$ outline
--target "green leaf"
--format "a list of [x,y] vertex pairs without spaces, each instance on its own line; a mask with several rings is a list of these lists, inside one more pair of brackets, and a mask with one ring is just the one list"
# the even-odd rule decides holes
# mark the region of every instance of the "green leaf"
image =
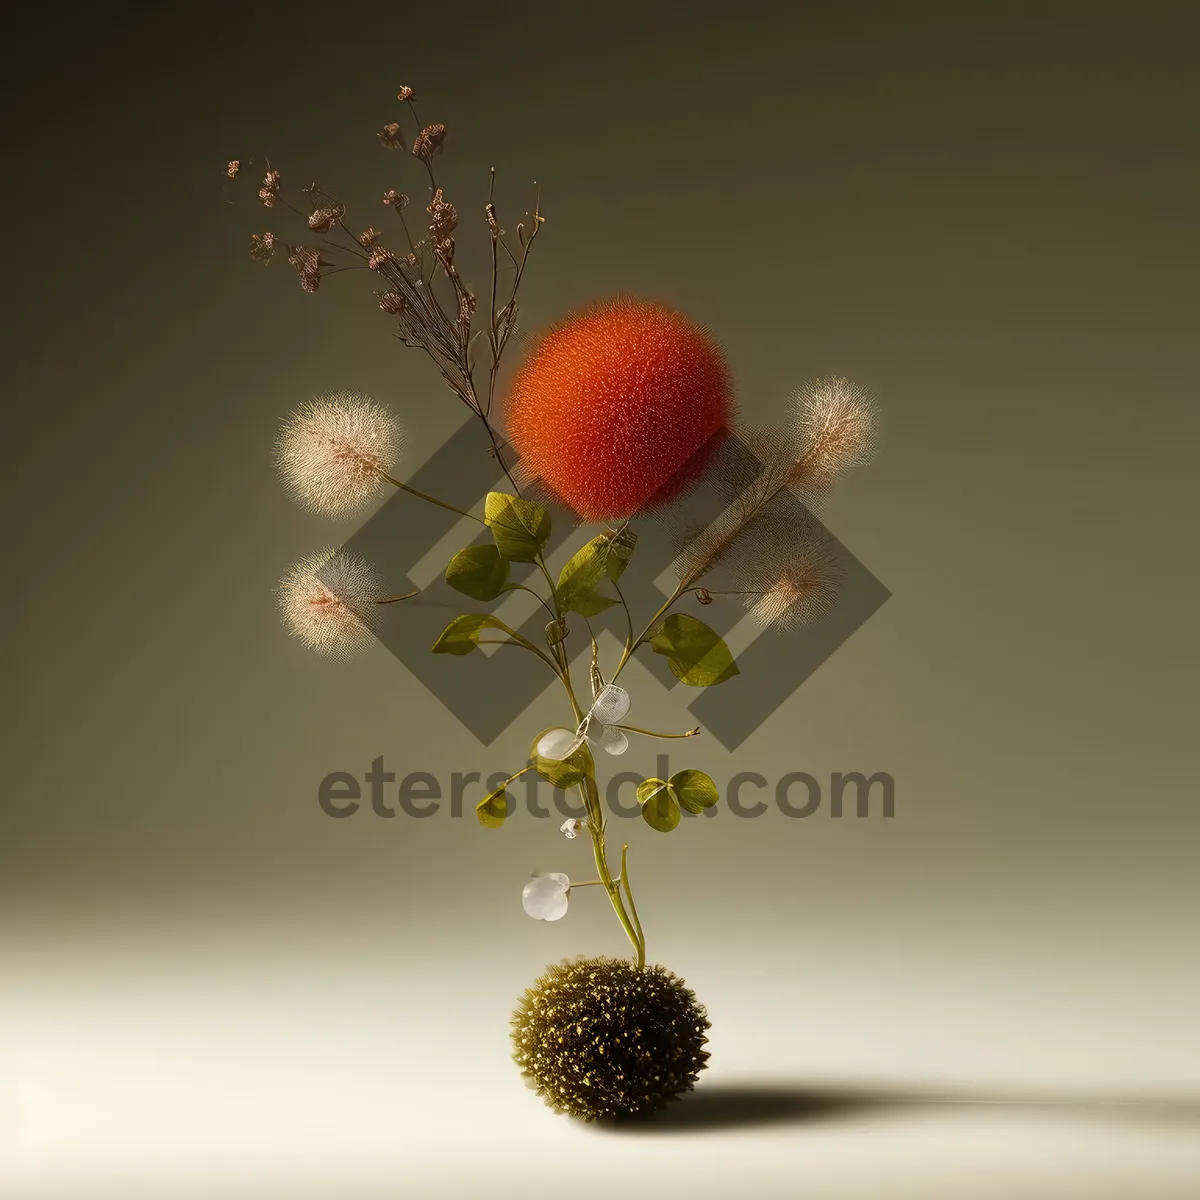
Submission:
[[508,561],[534,562],[548,540],[551,530],[551,521],[543,507],[537,503],[501,492],[489,492],[485,502],[485,521],[491,531],[498,553]]
[[668,617],[650,639],[653,651],[667,656],[673,674],[682,682],[690,686],[711,686],[725,681],[738,674],[739,670],[728,648],[716,632],[702,622],[686,614],[676,613]]
[[469,546],[455,554],[445,571],[445,582],[458,591],[474,599],[486,601],[495,599],[503,590],[509,576],[509,565],[507,560],[501,556],[495,545]]
[[513,631],[502,621],[489,614],[465,614],[453,619],[445,628],[434,643],[432,649],[433,653],[446,653],[461,656],[469,653],[477,646],[480,633],[487,628],[496,628],[512,636]]
[[564,641],[569,633],[565,620],[555,619],[546,624],[545,633],[547,644],[552,647]]
[[615,600],[599,595],[595,590],[605,574],[610,542],[605,534],[587,542],[562,568],[556,590],[556,595],[562,611],[575,611],[586,617],[594,616],[615,604]]
[[586,740],[565,760],[546,759],[537,753],[537,744],[550,729],[543,729],[533,740],[529,753],[530,761],[540,777],[555,787],[565,790],[578,785],[587,777],[594,777],[595,767],[590,748]]
[[638,784],[636,791],[638,802],[643,805],[662,789],[670,787],[669,782],[658,778],[648,778]]
[[680,805],[674,793],[671,783],[657,778],[646,779],[638,785],[637,792],[643,818],[650,827],[660,832],[669,832],[677,827],[681,819]]
[[609,534],[603,535],[607,545],[607,553],[605,568],[607,575],[613,582],[617,582],[628,564],[637,540],[637,534],[627,528],[617,534]]
[[670,777],[668,783],[683,809],[693,814],[697,814],[717,803],[719,799],[719,792],[712,779],[706,773],[693,769],[678,771]]
[[572,604],[572,609],[585,617],[593,617],[616,604],[616,600],[601,596],[597,593],[593,593],[585,597],[577,597]]
[[502,786],[491,793],[476,805],[476,814],[480,824],[489,828],[499,828],[510,810],[514,807],[510,802],[506,787]]

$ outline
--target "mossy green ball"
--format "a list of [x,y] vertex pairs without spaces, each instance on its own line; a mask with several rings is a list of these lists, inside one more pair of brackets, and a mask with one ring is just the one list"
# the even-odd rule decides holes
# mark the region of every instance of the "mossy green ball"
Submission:
[[662,966],[638,967],[631,961],[606,957],[583,957],[550,966],[520,1000],[511,1020],[514,1058],[529,1084],[551,1108],[586,1121],[644,1117],[692,1089],[710,1054],[704,1050],[710,1025],[706,1011],[683,981]]

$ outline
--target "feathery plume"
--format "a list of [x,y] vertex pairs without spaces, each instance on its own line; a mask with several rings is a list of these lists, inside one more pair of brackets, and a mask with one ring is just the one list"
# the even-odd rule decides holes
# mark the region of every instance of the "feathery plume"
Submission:
[[291,634],[311,649],[330,657],[346,657],[365,648],[372,639],[372,630],[382,610],[376,601],[383,591],[377,573],[364,559],[336,547],[326,547],[317,553],[298,562],[279,583],[279,608],[285,625]]
[[[709,528],[676,530],[676,544],[681,548],[673,567],[679,579],[693,584],[721,565],[737,578],[741,586],[763,599],[758,614],[765,624],[778,623],[785,608],[794,614],[781,624],[786,626],[815,615],[814,596],[828,597],[841,574],[835,548],[825,545],[828,536],[807,508],[826,491],[836,475],[869,457],[874,437],[874,407],[867,391],[843,378],[830,376],[814,381],[793,394],[793,419],[789,426],[757,430],[742,430],[715,455],[709,475],[714,487],[731,500],[728,508]],[[797,607],[789,598],[794,591],[810,597]]]
[[788,483],[801,489],[821,490],[844,471],[869,459],[874,446],[875,416],[873,399],[865,389],[841,377],[831,376],[813,381],[793,394],[792,446],[794,455],[794,467],[789,473]]
[[775,578],[761,592],[750,589],[745,592],[743,601],[755,622],[764,628],[785,632],[816,619],[827,611],[845,574],[845,569],[838,557],[836,544],[830,537],[817,535],[798,538],[788,551],[782,565],[776,567]]
[[366,397],[349,391],[316,398],[293,413],[285,424],[278,439],[276,455],[278,467],[291,496],[305,509],[323,516],[344,517],[362,509],[378,493],[397,456],[402,440],[400,426],[384,408]]

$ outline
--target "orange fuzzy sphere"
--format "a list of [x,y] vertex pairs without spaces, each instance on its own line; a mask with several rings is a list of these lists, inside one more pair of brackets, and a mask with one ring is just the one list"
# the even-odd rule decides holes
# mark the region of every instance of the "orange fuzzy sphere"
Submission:
[[697,479],[732,414],[731,384],[722,353],[705,332],[665,305],[622,296],[592,304],[549,330],[538,342],[514,378],[506,405],[507,432],[522,456],[522,471],[539,477],[586,521],[619,519],[677,496]]

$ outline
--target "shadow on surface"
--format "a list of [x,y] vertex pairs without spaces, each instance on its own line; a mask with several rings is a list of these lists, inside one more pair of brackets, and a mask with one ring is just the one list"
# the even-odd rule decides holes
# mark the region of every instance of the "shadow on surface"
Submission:
[[701,1083],[697,1090],[648,1118],[596,1124],[597,1128],[620,1134],[665,1134],[797,1124],[813,1124],[834,1120],[855,1120],[863,1117],[928,1113],[943,1109],[1031,1109],[1131,1123],[1144,1122],[1179,1125],[1200,1130],[1200,1099],[1187,1096],[1031,1094],[890,1088],[866,1086],[793,1086],[785,1084],[716,1084],[708,1087]]

